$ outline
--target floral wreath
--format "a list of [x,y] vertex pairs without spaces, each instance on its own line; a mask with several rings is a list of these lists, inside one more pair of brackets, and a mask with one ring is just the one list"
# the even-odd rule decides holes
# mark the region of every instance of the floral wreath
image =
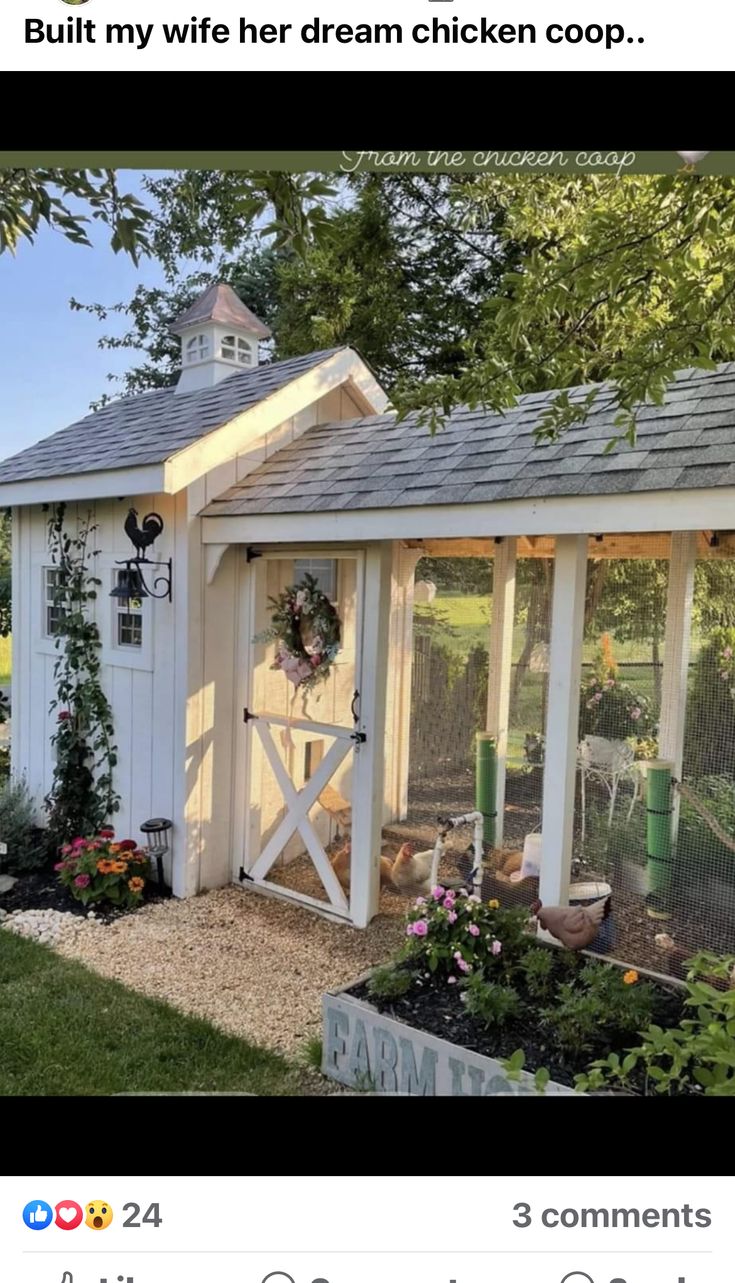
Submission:
[[256,642],[277,641],[276,656],[271,668],[283,671],[296,688],[302,686],[307,690],[327,678],[340,648],[341,636],[341,624],[336,610],[325,594],[320,591],[314,576],[306,574],[298,584],[288,587],[276,597],[269,598],[269,603],[273,608],[270,627],[255,638]]

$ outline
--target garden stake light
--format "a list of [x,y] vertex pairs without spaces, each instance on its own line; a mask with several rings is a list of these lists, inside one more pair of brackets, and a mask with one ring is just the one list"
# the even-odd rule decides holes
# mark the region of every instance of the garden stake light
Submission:
[[672,876],[672,765],[670,761],[657,760],[648,762],[646,792],[648,872],[649,895],[646,906],[648,917],[664,921],[670,917],[668,902]]
[[161,895],[172,896],[172,889],[166,885],[164,878],[163,858],[170,850],[167,836],[168,832],[173,826],[171,820],[159,817],[155,817],[141,824],[141,832],[145,834],[149,858],[156,861],[158,886]]
[[476,783],[475,794],[476,810],[482,813],[484,820],[484,840],[489,846],[494,847],[495,841],[497,810],[496,791],[497,769],[497,743],[494,736],[486,732],[476,732]]

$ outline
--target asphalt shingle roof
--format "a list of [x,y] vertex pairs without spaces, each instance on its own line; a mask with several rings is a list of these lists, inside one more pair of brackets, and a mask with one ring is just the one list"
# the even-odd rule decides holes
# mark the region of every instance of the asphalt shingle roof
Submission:
[[23,451],[0,463],[0,484],[122,468],[162,462],[244,411],[263,401],[286,384],[323,362],[340,349],[334,349],[306,355],[232,374],[214,387],[176,395],[173,388],[158,390],[115,401]]
[[[454,413],[434,438],[410,416],[400,423],[388,414],[312,427],[204,509],[206,516],[346,510],[481,502],[561,496],[595,495],[735,485],[735,361],[711,371],[683,370],[676,375],[661,406],[644,405],[639,409],[637,443],[632,447],[621,442],[610,455],[603,452],[614,431],[613,389],[603,383],[586,424],[568,430],[559,442],[538,446],[532,433],[555,392],[525,394],[505,415],[462,409]],[[581,398],[590,388],[579,388],[570,393],[571,399]]]

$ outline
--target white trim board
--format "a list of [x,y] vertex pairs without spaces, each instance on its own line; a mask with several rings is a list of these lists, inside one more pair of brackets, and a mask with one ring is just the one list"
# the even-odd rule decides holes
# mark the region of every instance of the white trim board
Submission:
[[201,518],[204,543],[292,543],[391,540],[418,538],[547,535],[701,530],[725,530],[735,527],[735,486],[679,491],[662,491],[597,496],[556,497],[478,504],[461,504],[316,512],[278,513],[256,515],[208,516]]

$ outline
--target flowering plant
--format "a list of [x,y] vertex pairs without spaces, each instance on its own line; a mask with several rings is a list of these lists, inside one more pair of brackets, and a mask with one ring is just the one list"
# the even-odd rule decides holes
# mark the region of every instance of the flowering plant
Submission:
[[456,892],[437,885],[428,897],[419,897],[407,913],[406,944],[403,953],[404,958],[429,970],[447,975],[447,984],[456,984],[470,974],[484,972],[495,975],[508,974],[517,964],[522,954],[532,941],[526,930],[529,919],[526,908],[502,910],[497,899],[482,903],[478,896],[470,894],[463,888]]
[[78,837],[61,847],[59,860],[54,866],[60,881],[78,901],[86,905],[104,901],[128,908],[140,903],[151,863],[146,852],[130,839],[115,841],[112,829],[101,829],[97,836],[89,838]]
[[601,639],[601,644],[596,656],[592,675],[584,680],[581,688],[580,731],[582,735],[594,735],[610,739],[626,739],[633,736],[639,739],[651,733],[654,727],[649,700],[629,685],[620,680],[618,667],[613,656],[609,637],[606,633]]
[[732,645],[726,644],[721,651],[718,657],[718,669],[720,678],[727,686],[731,699],[735,700],[735,651]]
[[275,598],[269,598],[273,609],[271,626],[254,638],[255,642],[277,641],[276,656],[271,668],[283,671],[296,689],[300,686],[309,689],[326,678],[340,649],[341,627],[337,612],[325,594],[320,591],[313,576],[306,574],[298,584],[288,587]]

